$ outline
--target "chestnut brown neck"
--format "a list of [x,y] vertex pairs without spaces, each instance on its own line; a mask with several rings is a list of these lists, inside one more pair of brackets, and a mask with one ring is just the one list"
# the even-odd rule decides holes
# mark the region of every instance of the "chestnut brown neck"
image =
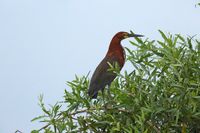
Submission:
[[122,68],[125,62],[125,57],[124,53],[125,55],[123,47],[121,45],[121,40],[117,38],[114,37],[111,42],[107,53],[106,55],[107,57],[116,56],[114,57],[118,58],[119,63],[121,68]]
[[111,41],[110,44],[108,51],[108,53],[119,52],[123,52],[123,47],[121,45],[121,40],[117,38],[114,37]]

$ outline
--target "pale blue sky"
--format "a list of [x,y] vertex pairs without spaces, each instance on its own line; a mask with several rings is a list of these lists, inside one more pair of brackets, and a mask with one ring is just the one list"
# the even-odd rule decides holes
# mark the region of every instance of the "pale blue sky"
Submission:
[[[1,104],[0,112],[1,116],[0,125],[0,133],[12,133],[18,129],[26,133],[35,128],[42,127],[37,122],[31,123],[31,119],[41,114],[40,108],[38,106],[38,97],[42,92],[44,95],[44,99],[47,104],[53,104],[57,101],[62,99],[64,88],[69,89],[64,82],[73,80],[76,73],[78,76],[85,75],[90,71],[93,72],[95,68],[104,56],[107,50],[110,41],[113,35],[119,31],[127,31],[132,30],[137,33],[142,34],[151,39],[156,39],[161,38],[156,30],[160,29],[166,32],[176,33],[180,33],[184,35],[195,35],[200,33],[200,8],[195,8],[195,4],[197,0],[135,0],[100,0],[98,1],[90,0],[5,0],[0,0],[0,106]],[[132,48],[127,41],[123,41],[124,46]],[[132,69],[126,64],[123,69]]]

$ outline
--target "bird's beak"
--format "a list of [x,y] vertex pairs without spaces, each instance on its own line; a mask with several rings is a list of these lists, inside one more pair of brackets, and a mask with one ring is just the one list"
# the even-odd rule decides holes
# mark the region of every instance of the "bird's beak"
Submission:
[[129,37],[143,37],[145,35],[136,34],[132,33],[127,35]]

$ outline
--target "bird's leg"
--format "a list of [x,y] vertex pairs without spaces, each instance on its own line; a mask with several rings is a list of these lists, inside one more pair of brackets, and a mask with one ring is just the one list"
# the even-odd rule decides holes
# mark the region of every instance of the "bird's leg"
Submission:
[[107,106],[108,102],[106,103],[105,99],[104,90],[102,90],[102,96],[103,102],[103,106],[106,112],[107,109]]
[[104,100],[104,105],[106,111],[107,109],[108,108],[112,106],[111,100],[112,102],[111,97],[112,97],[110,92],[110,88],[111,84],[108,84],[107,87],[107,94],[106,98],[107,102],[106,104]]
[[110,88],[111,84],[108,84],[108,94],[109,100],[111,97]]
[[104,89],[100,90],[102,91],[102,96],[104,106],[105,104],[105,100],[104,93]]
[[102,91],[102,96],[104,99],[104,89],[100,90]]

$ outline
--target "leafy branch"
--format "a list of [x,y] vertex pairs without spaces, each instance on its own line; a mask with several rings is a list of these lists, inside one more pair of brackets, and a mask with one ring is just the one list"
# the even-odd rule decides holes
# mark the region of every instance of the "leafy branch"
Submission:
[[138,132],[154,132],[158,133],[163,132],[196,132],[200,130],[200,102],[200,41],[192,37],[184,37],[179,34],[175,35],[167,34],[159,30],[162,40],[151,40],[147,39],[143,40],[138,38],[134,41],[130,41],[130,44],[136,48],[132,49],[126,48],[127,58],[127,62],[131,62],[132,68],[131,72],[125,71],[123,74],[119,72],[117,65],[110,65],[109,71],[112,71],[118,75],[110,87],[110,96],[106,90],[103,98],[101,92],[96,100],[92,100],[88,97],[87,92],[89,81],[88,75],[81,77],[75,76],[74,80],[66,83],[70,87],[70,91],[65,90],[64,95],[64,100],[48,108],[44,104],[42,95],[39,99],[39,104],[44,114],[33,119],[32,121],[39,121],[46,124],[38,130],[33,130],[32,133],[37,133],[42,132],[49,133],[56,132],[61,133],[66,132],[70,132],[74,133],[79,132],[123,132],[127,133]]

